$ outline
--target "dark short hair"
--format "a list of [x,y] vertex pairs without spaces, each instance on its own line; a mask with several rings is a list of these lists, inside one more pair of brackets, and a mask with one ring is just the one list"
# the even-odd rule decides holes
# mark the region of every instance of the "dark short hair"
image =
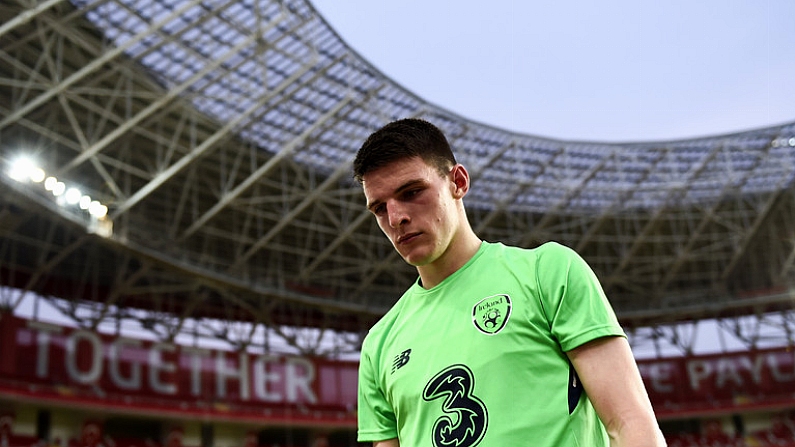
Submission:
[[439,171],[440,175],[446,175],[452,167],[457,163],[448,141],[443,133],[439,128],[425,120],[413,118],[406,118],[391,122],[376,131],[369,136],[358,151],[353,164],[354,178],[361,184],[363,176],[369,172],[399,160],[414,157],[419,157]]

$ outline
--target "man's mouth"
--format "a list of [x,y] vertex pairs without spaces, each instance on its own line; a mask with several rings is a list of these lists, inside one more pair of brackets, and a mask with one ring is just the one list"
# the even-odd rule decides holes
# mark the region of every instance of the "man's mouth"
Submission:
[[409,243],[415,239],[415,238],[421,234],[422,233],[410,233],[398,237],[397,242],[399,245]]

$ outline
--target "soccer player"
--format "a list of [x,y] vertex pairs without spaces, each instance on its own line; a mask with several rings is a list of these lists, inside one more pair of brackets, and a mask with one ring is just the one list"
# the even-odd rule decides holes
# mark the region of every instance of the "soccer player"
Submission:
[[358,151],[354,164],[354,177],[362,184],[367,206],[401,257],[418,270],[419,278],[369,332],[363,343],[359,375],[358,408],[358,440],[379,447],[458,447],[661,446],[665,443],[626,338],[594,273],[575,252],[557,243],[547,243],[530,250],[482,241],[472,230],[462,201],[471,186],[467,168],[457,163],[445,136],[438,128],[424,120],[405,119],[392,122],[372,134]]

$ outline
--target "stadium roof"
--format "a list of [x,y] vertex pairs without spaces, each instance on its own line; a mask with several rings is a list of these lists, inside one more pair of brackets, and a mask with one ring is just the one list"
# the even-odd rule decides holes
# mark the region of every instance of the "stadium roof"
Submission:
[[0,251],[2,284],[51,296],[98,303],[92,317],[96,322],[108,317],[110,309],[138,308],[183,317],[216,317],[357,331],[365,328],[388,308],[417,275],[396,254],[365,209],[360,187],[351,179],[350,162],[366,135],[394,118],[421,117],[440,125],[475,183],[466,201],[475,230],[485,239],[531,247],[552,239],[575,248],[595,268],[622,320],[628,325],[790,308],[795,289],[795,122],[747,132],[696,139],[615,144],[558,140],[519,134],[471,121],[427,102],[401,87],[351,50],[306,1],[51,0],[29,8],[6,4],[0,6],[0,149],[7,165],[23,153],[37,158],[44,171],[109,207],[107,216],[99,219],[56,198],[39,183],[2,178]]

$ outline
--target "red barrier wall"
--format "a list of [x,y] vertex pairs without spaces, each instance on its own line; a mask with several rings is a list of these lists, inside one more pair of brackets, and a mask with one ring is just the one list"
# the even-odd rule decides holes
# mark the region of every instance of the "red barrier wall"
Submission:
[[784,348],[654,360],[644,360],[638,362],[641,373],[658,416],[693,414],[713,414],[717,412],[739,411],[757,409],[790,407],[795,405],[795,350]]
[[332,361],[294,356],[264,355],[205,349],[105,335],[90,331],[25,320],[5,314],[0,317],[0,394],[12,395],[21,399],[62,401],[71,405],[102,406],[140,412],[173,412],[182,416],[193,414],[208,415],[234,420],[249,419],[261,421],[263,417],[288,423],[349,425],[355,422],[357,363]]
[[[275,356],[204,349],[111,336],[21,319],[3,313],[0,317],[0,395],[11,395],[21,399],[60,401],[70,405],[105,406],[126,411],[173,412],[181,416],[197,414],[236,420],[248,419],[261,421],[263,417],[283,423],[355,425],[357,363],[292,356]],[[795,406],[795,351],[782,348],[749,352],[638,361],[640,370],[658,417],[679,417]]]

